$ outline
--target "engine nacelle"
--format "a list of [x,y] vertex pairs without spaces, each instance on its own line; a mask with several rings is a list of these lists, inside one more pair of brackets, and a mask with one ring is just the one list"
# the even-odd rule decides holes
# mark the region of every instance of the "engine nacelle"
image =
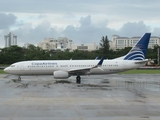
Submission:
[[54,78],[57,79],[65,79],[70,77],[68,72],[64,71],[55,71],[54,73],[53,71]]

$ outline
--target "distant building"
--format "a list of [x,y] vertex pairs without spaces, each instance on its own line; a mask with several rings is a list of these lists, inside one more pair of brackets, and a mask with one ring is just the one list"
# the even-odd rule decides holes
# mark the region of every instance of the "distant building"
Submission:
[[31,45],[33,45],[29,43],[25,43],[23,47],[26,48],[27,48]]
[[17,36],[15,35],[11,32],[9,34],[4,36],[5,42],[5,47],[9,47],[13,45],[17,45]]
[[[141,37],[134,37],[130,38],[126,37],[121,37],[117,35],[113,35],[112,37],[112,41],[110,41],[110,48],[116,50],[117,49],[121,49],[127,47],[132,47],[138,42]],[[152,48],[156,45],[159,45],[160,47],[160,37],[152,36],[151,36],[148,47],[151,48]]]
[[93,43],[91,44],[72,44],[72,51],[77,49],[78,50],[91,51],[98,50],[99,49],[99,45],[95,44],[97,43]]
[[53,50],[51,49],[57,50],[58,49],[62,50],[69,49],[70,51],[73,41],[65,37],[59,37],[58,39],[52,38],[45,38],[43,42],[38,43],[38,46],[44,50]]

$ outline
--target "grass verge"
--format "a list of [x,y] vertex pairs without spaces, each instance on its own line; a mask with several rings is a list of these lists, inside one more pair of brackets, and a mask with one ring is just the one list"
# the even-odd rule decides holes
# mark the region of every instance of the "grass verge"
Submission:
[[4,69],[0,69],[0,74],[8,74],[2,70]]

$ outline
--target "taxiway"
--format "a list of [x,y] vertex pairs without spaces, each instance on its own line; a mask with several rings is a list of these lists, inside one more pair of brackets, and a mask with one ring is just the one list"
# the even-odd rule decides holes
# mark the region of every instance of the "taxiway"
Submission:
[[68,81],[57,81],[53,79],[53,76],[30,76],[22,77],[22,82],[15,81],[15,77],[6,75],[0,75],[0,120],[29,120],[27,119],[34,120],[71,120],[134,120],[160,120],[160,75],[134,75],[112,74],[114,75],[98,76],[88,76],[82,77],[82,84],[76,84],[75,77],[71,77]]

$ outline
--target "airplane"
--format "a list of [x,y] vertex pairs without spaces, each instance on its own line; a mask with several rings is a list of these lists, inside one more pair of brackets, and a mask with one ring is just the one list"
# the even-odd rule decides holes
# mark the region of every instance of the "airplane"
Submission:
[[9,74],[18,75],[18,80],[21,80],[21,76],[34,75],[53,75],[55,79],[66,79],[70,77],[71,76],[77,76],[76,79],[76,83],[79,84],[81,83],[81,76],[86,75],[98,75],[111,74],[129,70],[138,68],[144,66],[148,61],[148,59],[145,59],[151,34],[152,33],[145,33],[143,36],[127,54],[121,57],[115,59],[109,60],[105,60],[103,56],[100,60],[51,60],[39,60],[25,61],[17,62],[12,64],[8,67],[3,70]]

